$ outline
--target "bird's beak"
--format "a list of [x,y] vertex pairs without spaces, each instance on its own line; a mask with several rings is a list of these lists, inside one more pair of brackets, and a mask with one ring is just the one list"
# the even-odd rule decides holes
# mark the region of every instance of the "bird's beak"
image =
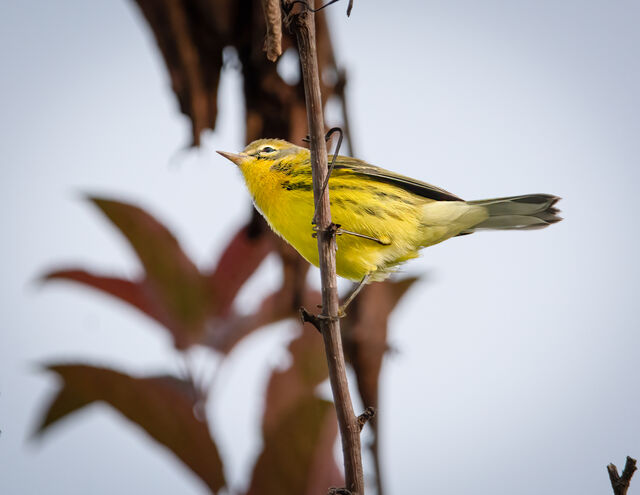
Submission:
[[235,164],[239,166],[242,161],[246,158],[246,154],[238,154],[222,151],[217,151],[217,153],[231,161]]

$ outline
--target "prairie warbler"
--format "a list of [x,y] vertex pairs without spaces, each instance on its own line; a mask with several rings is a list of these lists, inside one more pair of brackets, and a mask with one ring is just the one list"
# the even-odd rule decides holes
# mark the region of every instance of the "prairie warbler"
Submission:
[[[332,220],[338,226],[336,262],[338,275],[354,281],[383,280],[400,264],[417,256],[420,249],[443,241],[451,237],[487,229],[532,229],[545,227],[561,219],[554,205],[560,198],[547,194],[532,194],[486,200],[466,201],[440,188],[383,169],[354,158],[338,156],[329,183]],[[241,154],[218,152],[238,166],[256,206],[274,231],[286,240],[309,262],[318,267],[317,241],[313,237],[311,219],[315,215],[309,150],[279,139],[262,139],[250,143]]]

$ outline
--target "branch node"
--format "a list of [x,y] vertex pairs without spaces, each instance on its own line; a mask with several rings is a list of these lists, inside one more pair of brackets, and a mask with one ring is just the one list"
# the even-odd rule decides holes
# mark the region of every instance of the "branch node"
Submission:
[[376,414],[376,411],[374,407],[368,406],[361,415],[358,416],[357,420],[360,430],[361,431],[362,431],[367,422],[374,418]]
[[315,228],[316,232],[316,238],[318,233],[323,234],[325,241],[330,241],[336,237],[339,232],[341,225],[331,222],[326,229],[322,230]]
[[342,317],[341,315],[333,316],[328,315],[324,314],[320,314],[315,317],[319,320],[332,322],[339,321]]
[[311,323],[317,330],[318,332],[322,333],[321,326],[320,318],[317,316],[310,313],[304,307],[300,307],[299,312],[300,318],[303,324],[307,322]]
[[[319,232],[325,234],[327,240],[331,240],[331,238],[344,233],[352,233],[348,231],[343,231],[340,224],[330,223],[328,227],[324,230],[320,230],[316,223],[312,221],[312,231],[311,238],[317,238]],[[357,233],[353,235],[359,236]],[[369,239],[376,240],[371,238]]]

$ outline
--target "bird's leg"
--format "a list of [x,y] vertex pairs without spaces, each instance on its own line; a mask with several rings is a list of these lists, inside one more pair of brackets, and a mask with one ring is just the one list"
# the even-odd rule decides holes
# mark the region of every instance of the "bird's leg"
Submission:
[[[335,224],[336,229],[335,231],[335,235],[341,235],[345,234],[365,239],[370,240],[379,244],[385,246],[391,245],[391,240],[388,238],[381,239],[356,232],[346,230],[342,228],[340,224]],[[312,229],[312,237],[315,238],[317,237],[317,233],[319,229],[314,223]]]
[[345,300],[339,308],[339,316],[342,317],[346,315],[346,309],[349,305],[371,278],[371,273],[367,273],[358,284],[348,295]]
[[382,245],[387,246],[391,244],[391,241],[388,239],[379,239],[374,237],[359,233],[350,231],[343,229],[339,225],[336,233],[338,235],[346,234],[370,240]]

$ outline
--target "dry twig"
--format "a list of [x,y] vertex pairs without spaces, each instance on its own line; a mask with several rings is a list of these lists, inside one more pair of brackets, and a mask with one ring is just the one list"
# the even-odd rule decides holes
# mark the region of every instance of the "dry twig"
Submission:
[[298,13],[292,13],[293,1],[289,0],[284,9],[288,11],[288,20],[297,40],[301,63],[309,128],[314,197],[318,209],[316,213],[317,221],[323,314],[318,317],[323,336],[331,386],[334,399],[342,443],[345,470],[346,488],[352,495],[364,495],[364,480],[362,467],[359,423],[353,409],[346,376],[346,368],[342,344],[338,314],[339,304],[337,288],[335,256],[336,251],[335,230],[332,226],[328,189],[323,191],[322,187],[328,172],[327,150],[324,135],[324,123],[316,49],[315,30],[313,15],[313,0],[309,0],[306,7]]
[[626,495],[630,484],[630,481],[634,473],[637,469],[636,464],[636,459],[627,456],[625,466],[621,476],[618,474],[617,467],[612,463],[607,466],[607,470],[609,475],[612,487],[615,495]]

